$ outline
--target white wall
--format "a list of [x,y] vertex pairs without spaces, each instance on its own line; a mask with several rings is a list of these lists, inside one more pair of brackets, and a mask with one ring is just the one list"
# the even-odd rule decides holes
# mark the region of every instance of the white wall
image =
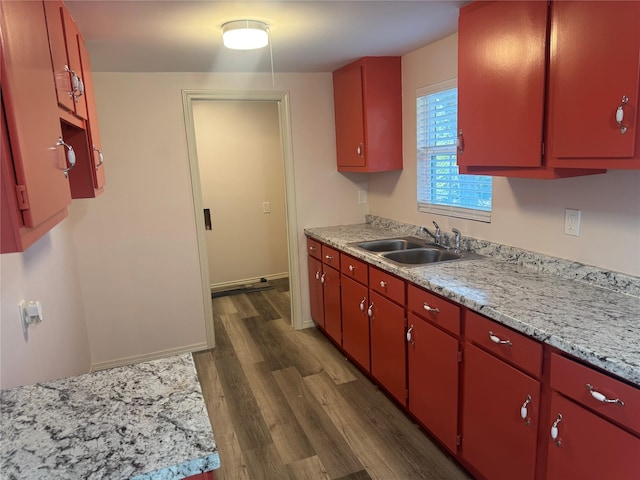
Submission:
[[[67,218],[23,253],[6,254],[0,255],[0,290],[1,294],[0,315],[0,388],[7,388],[86,373],[90,366],[90,355],[81,294],[81,289],[71,231],[71,221]],[[30,327],[28,331],[28,341],[24,339],[17,306],[21,300],[40,300],[43,311],[43,321]]]
[[182,102],[182,89],[195,89],[223,91],[289,90],[290,98],[296,193],[301,288],[304,318],[309,318],[305,244],[303,230],[307,226],[362,222],[367,208],[357,204],[357,182],[337,173],[335,165],[335,142],[331,74],[277,74],[274,88],[269,74],[97,73],[94,77],[107,183],[104,194],[96,200],[73,204],[74,235],[93,363],[102,365],[202,344],[205,340],[205,322],[201,289]]
[[[400,173],[379,174],[371,177],[369,184],[370,213],[414,224],[431,226],[431,221],[436,220],[443,229],[459,228],[464,235],[509,245],[553,256],[565,258],[611,270],[640,276],[640,171],[611,171],[603,175],[555,180],[511,179],[494,177],[492,222],[488,224],[417,212],[416,195],[416,138],[415,105],[416,91],[419,87],[457,76],[457,34],[403,56],[403,128],[404,170]],[[581,236],[575,237],[564,235],[564,208],[580,209],[582,214]]]
[[[286,275],[288,271],[284,165],[279,122],[278,103],[274,101],[220,101],[202,100],[193,102],[193,113],[203,208],[209,208],[211,213],[212,230],[205,230],[209,265],[209,279],[213,287],[237,284],[258,279]],[[270,202],[270,213],[263,213],[263,202]]]

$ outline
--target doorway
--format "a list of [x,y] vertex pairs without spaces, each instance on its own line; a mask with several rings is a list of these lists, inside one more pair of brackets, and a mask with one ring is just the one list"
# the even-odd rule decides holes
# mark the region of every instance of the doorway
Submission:
[[[183,100],[189,157],[204,306],[207,320],[207,340],[210,347],[214,345],[213,319],[211,308],[211,287],[217,290],[271,278],[289,277],[291,300],[291,325],[300,329],[301,317],[299,270],[292,153],[290,128],[288,94],[284,92],[221,93],[197,91],[183,91]],[[224,176],[222,181],[211,181],[211,175]],[[247,135],[256,135],[255,141],[247,142]],[[221,156],[213,163],[209,157],[213,154]],[[211,231],[209,227],[204,209],[208,209]],[[227,162],[241,163],[232,168]],[[208,121],[206,129],[199,123]]]

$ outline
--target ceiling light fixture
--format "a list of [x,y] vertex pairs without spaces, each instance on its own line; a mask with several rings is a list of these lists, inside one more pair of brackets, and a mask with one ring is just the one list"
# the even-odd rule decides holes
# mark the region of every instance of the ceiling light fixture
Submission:
[[268,26],[266,23],[254,20],[237,20],[224,23],[222,26],[223,36],[223,42],[226,48],[241,50],[249,50],[261,48],[265,46],[269,43]]

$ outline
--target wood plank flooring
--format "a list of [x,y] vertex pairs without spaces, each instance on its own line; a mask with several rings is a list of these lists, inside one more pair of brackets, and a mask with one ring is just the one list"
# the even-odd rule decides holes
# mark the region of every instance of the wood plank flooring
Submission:
[[303,479],[361,480],[374,479],[467,479],[471,477],[425,435],[397,406],[354,366],[316,329],[297,331],[290,329],[288,281],[284,279],[271,282],[273,289],[221,297],[212,299],[217,345],[215,349],[193,354],[221,460],[221,468],[216,471],[216,480]]

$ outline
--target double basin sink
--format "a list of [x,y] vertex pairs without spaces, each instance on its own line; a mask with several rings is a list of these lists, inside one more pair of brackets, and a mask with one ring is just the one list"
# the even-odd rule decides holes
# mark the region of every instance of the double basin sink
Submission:
[[367,251],[378,254],[394,263],[404,266],[419,266],[427,264],[472,259],[483,258],[478,254],[467,252],[456,252],[453,250],[433,243],[429,243],[417,237],[398,237],[393,238],[354,243],[351,245]]

